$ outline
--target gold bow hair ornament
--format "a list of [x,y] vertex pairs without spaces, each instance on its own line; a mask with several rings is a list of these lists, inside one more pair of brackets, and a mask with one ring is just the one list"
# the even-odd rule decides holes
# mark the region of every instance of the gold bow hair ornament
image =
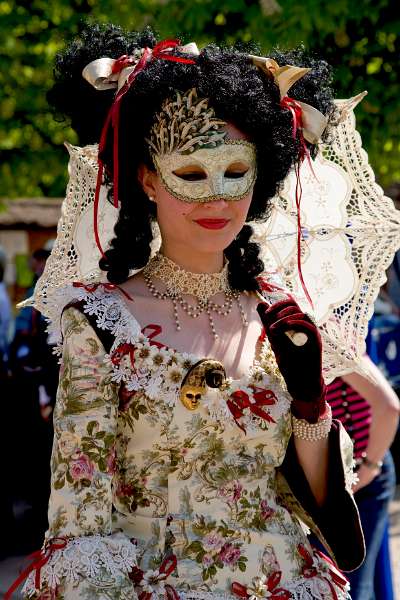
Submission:
[[[133,51],[132,55],[124,55],[117,59],[105,57],[91,61],[82,71],[82,75],[97,91],[115,89],[118,93],[127,81],[129,77],[135,70],[144,53],[144,48]],[[175,47],[180,53],[196,56],[200,54],[198,47],[195,43],[189,43],[183,46],[171,46],[171,48]],[[148,61],[158,47],[152,50],[148,48]],[[166,45],[162,51],[170,48]]]
[[[136,49],[131,56],[125,55],[116,60],[106,57],[100,58],[90,62],[82,71],[82,76],[98,91],[113,89],[119,92],[136,68],[143,55],[144,49]],[[279,88],[281,100],[287,97],[288,90],[300,79],[310,71],[310,69],[291,65],[280,66],[274,59],[252,55],[247,55],[254,65],[269,76],[273,77]],[[296,100],[295,102],[302,108],[302,129],[304,138],[311,144],[316,144],[320,139],[327,124],[327,119],[322,113],[309,104]],[[181,53],[199,56],[200,52],[196,44],[192,42],[182,46],[175,46]],[[150,58],[152,53],[151,49],[148,49]]]
[[[290,65],[280,67],[274,59],[252,55],[248,55],[254,65],[268,75],[273,77],[279,88],[281,100],[285,98],[290,88],[300,79],[312,69]],[[302,129],[304,138],[310,143],[314,144],[318,143],[327,125],[327,118],[318,110],[309,104],[296,100],[295,102],[302,108]]]

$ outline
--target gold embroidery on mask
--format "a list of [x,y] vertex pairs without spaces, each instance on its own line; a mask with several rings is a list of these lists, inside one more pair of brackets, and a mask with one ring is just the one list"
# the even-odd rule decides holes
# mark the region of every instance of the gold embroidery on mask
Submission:
[[151,128],[149,138],[145,140],[149,143],[151,156],[162,156],[177,151],[182,154],[189,154],[199,148],[212,148],[222,143],[226,135],[222,128],[226,126],[226,122],[216,118],[214,109],[208,106],[209,98],[198,99],[196,89],[192,88],[182,95],[177,91],[175,99],[167,99],[163,102],[160,112],[156,115],[154,124]]

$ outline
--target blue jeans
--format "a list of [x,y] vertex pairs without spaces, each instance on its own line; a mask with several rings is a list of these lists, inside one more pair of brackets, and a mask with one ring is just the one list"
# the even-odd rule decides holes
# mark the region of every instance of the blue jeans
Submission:
[[387,600],[382,597],[376,599],[374,588],[375,567],[387,524],[389,502],[393,498],[395,486],[395,473],[393,460],[389,451],[384,458],[382,472],[369,484],[356,493],[354,497],[358,507],[366,544],[366,557],[364,563],[356,570],[350,573],[346,573],[346,577],[349,579],[351,588],[350,593],[352,600]]

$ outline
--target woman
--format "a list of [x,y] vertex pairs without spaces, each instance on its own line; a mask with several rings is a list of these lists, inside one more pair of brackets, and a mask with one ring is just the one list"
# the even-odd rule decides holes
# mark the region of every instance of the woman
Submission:
[[[354,443],[354,453],[358,467],[359,480],[354,487],[356,501],[360,514],[366,545],[366,557],[363,565],[349,575],[353,600],[370,600],[376,597],[388,598],[393,595],[390,590],[390,564],[379,563],[378,558],[387,526],[389,501],[393,498],[396,481],[393,459],[389,450],[397,430],[399,419],[399,400],[383,374],[366,355],[363,360],[365,371],[370,373],[370,379],[358,373],[352,373],[337,379],[327,387],[327,400],[331,406],[333,415],[342,422]],[[386,582],[387,590],[377,590],[376,581]]]
[[[321,343],[317,328],[290,297],[278,293],[261,275],[263,269],[248,221],[267,218],[270,200],[290,169],[310,152],[333,112],[328,69],[324,62],[307,59],[301,51],[285,54],[273,53],[273,61],[210,45],[199,53],[193,44],[183,47],[172,41],[157,44],[151,31],[125,34],[118,28],[92,26],[58,58],[56,85],[49,97],[58,111],[68,114],[83,143],[99,141],[100,180],[103,170],[120,213],[111,247],[99,263],[111,284],[89,286],[79,281],[65,293],[62,311],[63,354],[55,420],[49,528],[43,553],[24,586],[27,597],[82,598],[235,598],[348,598],[348,583],[336,567],[352,570],[362,561],[363,545],[357,512],[351,494],[351,449],[339,424],[331,422],[321,371]],[[332,562],[311,548],[303,531],[310,526],[331,550]],[[159,225],[162,241],[160,252],[151,259],[154,220]]]

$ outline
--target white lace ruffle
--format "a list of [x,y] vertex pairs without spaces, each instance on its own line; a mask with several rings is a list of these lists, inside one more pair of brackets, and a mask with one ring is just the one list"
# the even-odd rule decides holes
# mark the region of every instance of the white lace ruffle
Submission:
[[[193,354],[178,352],[174,349],[165,347],[159,348],[141,331],[140,325],[128,309],[120,295],[114,290],[109,290],[100,284],[96,289],[66,286],[58,297],[60,315],[65,305],[65,297],[71,302],[71,295],[83,302],[83,312],[96,318],[97,327],[110,332],[114,338],[109,354],[105,355],[105,362],[112,371],[112,379],[117,383],[124,383],[128,391],[145,390],[148,398],[156,403],[154,410],[160,409],[159,418],[168,418],[165,408],[171,411],[177,400],[184,376],[193,365],[199,361],[199,357]],[[227,402],[232,393],[238,390],[245,391],[252,399],[253,389],[247,386],[249,379],[255,384],[268,389],[280,398],[280,403],[274,407],[274,419],[279,418],[288,411],[291,399],[287,393],[282,392],[281,382],[265,373],[257,362],[251,368],[250,378],[247,374],[237,380],[227,379],[227,385],[224,390],[219,390],[217,396],[208,393],[203,402],[213,419],[224,426],[237,427],[226,404],[221,402],[221,394]],[[249,434],[258,432],[266,426],[264,421],[245,408],[241,421]],[[137,351],[133,365],[129,353],[121,356],[119,360],[111,359],[121,346],[134,345]],[[269,344],[266,339],[261,353]],[[59,353],[63,350],[60,344]]]
[[[319,577],[312,577],[314,578],[296,580],[287,585],[279,586],[291,592],[293,600],[333,600],[332,591],[327,581]],[[334,589],[338,600],[351,600],[349,593],[349,589],[344,590],[332,584],[333,588]]]
[[[64,581],[68,583],[77,583],[84,581],[96,584],[107,581],[107,585],[118,582],[120,578],[129,573],[137,563],[136,556],[136,548],[124,534],[118,533],[109,536],[94,535],[70,539],[64,548],[55,551],[49,560],[40,570],[41,585],[46,584],[50,589],[54,589]],[[35,570],[28,577],[23,589],[23,594],[29,598],[35,594]]]
[[[289,583],[282,582],[276,587],[282,588],[291,593],[292,600],[332,600],[332,593],[331,589],[326,581],[318,577],[314,577],[309,579],[303,578],[292,581]],[[222,592],[218,592],[194,591],[178,592],[180,600],[238,600],[238,596]],[[343,590],[333,584],[333,586],[338,600],[351,600],[348,589]],[[256,600],[266,600],[270,597],[268,591],[265,596]],[[273,591],[269,592],[272,596]]]

